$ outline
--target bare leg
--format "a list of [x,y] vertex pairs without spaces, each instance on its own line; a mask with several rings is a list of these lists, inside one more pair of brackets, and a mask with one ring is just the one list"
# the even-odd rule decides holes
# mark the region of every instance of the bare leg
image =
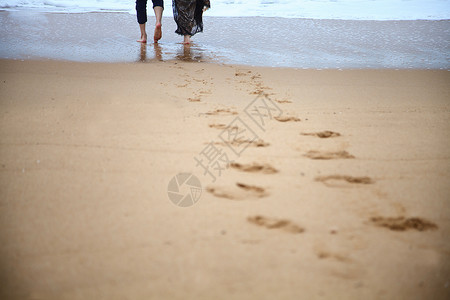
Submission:
[[187,45],[191,43],[190,36],[191,35],[184,35],[184,40],[183,44]]
[[162,29],[161,31],[162,23],[161,25],[162,20],[163,8],[164,7],[156,6],[155,5],[154,10],[156,21],[154,35],[154,42],[157,43],[162,37]]
[[143,24],[139,24],[140,29],[141,33],[141,38],[136,42],[145,43],[147,42],[147,36],[145,27],[146,27],[145,23]]

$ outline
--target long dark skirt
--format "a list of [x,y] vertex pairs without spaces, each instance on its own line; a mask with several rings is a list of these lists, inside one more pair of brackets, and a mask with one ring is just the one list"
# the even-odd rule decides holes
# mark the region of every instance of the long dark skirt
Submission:
[[199,32],[203,32],[203,23],[202,18],[203,10],[204,6],[210,7],[210,0],[173,0],[173,13],[175,21],[177,24],[177,29],[175,32],[180,35],[188,35],[192,36]]

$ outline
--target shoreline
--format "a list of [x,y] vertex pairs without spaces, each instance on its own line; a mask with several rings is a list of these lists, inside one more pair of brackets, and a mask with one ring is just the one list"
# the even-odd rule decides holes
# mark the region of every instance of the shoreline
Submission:
[[[437,21],[450,21],[450,18],[444,18],[428,19],[424,18],[410,19],[371,19],[343,18],[325,18],[303,17],[290,17],[268,16],[218,16],[204,15],[204,17],[209,18],[258,18],[281,19],[290,19],[305,20],[314,21],[312,20],[321,21],[357,21],[380,22],[405,22],[424,21],[428,21],[432,22]],[[13,9],[0,9],[0,13],[8,13],[23,12],[33,14],[61,14],[65,15],[76,14],[126,14],[131,16],[136,17],[136,12],[134,11],[133,13],[126,11],[90,11],[76,12],[54,11],[48,11],[36,9],[22,8]],[[173,15],[163,15],[163,18],[173,18]]]
[[[232,23],[228,17],[205,17],[205,31],[194,36],[194,44],[190,49],[191,60],[238,65],[319,69],[450,69],[450,57],[447,50],[449,44],[446,33],[450,20],[436,21],[361,21],[267,18],[257,17],[234,17]],[[125,13],[90,13],[68,14],[16,12],[0,12],[0,37],[3,46],[0,50],[0,57],[6,59],[50,58],[60,60],[110,62],[132,62],[140,59],[142,48],[134,41],[139,31],[134,17]],[[156,59],[159,54],[163,60],[172,60],[186,55],[184,47],[179,44],[180,38],[174,34],[175,28],[172,17],[163,17],[163,38],[156,52],[152,43],[145,45],[148,59]],[[300,27],[302,34],[295,34]],[[111,31],[111,28],[121,28],[117,31]],[[267,39],[269,43],[257,43]],[[149,25],[154,20],[149,17]],[[149,26],[149,33],[153,29]]]
[[0,58],[0,62],[23,62],[38,63],[42,62],[55,63],[61,63],[85,65],[132,65],[171,64],[197,64],[201,66],[203,64],[221,67],[229,67],[258,69],[287,70],[313,72],[329,71],[334,72],[362,72],[366,71],[383,72],[383,71],[390,72],[437,72],[450,72],[450,69],[432,69],[410,68],[311,68],[289,67],[267,66],[256,66],[252,65],[224,63],[220,62],[202,61],[193,60],[188,58],[184,59],[176,58],[168,60],[159,60],[154,58],[143,61],[138,60],[126,62],[109,62],[87,61],[75,61],[63,59],[41,58],[33,58],[25,59],[15,58],[17,59]]

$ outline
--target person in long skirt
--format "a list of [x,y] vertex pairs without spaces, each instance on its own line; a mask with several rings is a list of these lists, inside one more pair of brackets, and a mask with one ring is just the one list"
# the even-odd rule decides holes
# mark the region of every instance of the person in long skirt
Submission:
[[203,31],[203,25],[202,16],[205,11],[211,7],[209,0],[173,0],[173,13],[175,21],[177,25],[176,33],[184,36],[184,40],[183,44],[190,44],[191,42],[190,38],[197,33]]

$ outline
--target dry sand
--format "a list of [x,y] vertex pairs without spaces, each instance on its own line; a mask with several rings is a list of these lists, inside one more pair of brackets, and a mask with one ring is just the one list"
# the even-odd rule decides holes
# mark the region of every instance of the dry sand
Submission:
[[[4,61],[0,62],[0,215],[1,299],[448,299],[450,292],[450,139],[450,73],[446,71],[424,71],[366,70],[328,71],[260,68],[169,61],[146,64],[93,64],[41,61]],[[181,209],[168,200],[167,187],[172,177],[181,172],[192,172],[199,178],[204,189],[199,201],[192,207]],[[237,116],[258,134],[259,145],[250,144],[240,156],[232,155],[219,137]],[[194,161],[210,142],[227,153],[234,163],[213,182]],[[266,118],[264,131],[258,130],[244,111],[261,91],[283,111],[278,120]]]

